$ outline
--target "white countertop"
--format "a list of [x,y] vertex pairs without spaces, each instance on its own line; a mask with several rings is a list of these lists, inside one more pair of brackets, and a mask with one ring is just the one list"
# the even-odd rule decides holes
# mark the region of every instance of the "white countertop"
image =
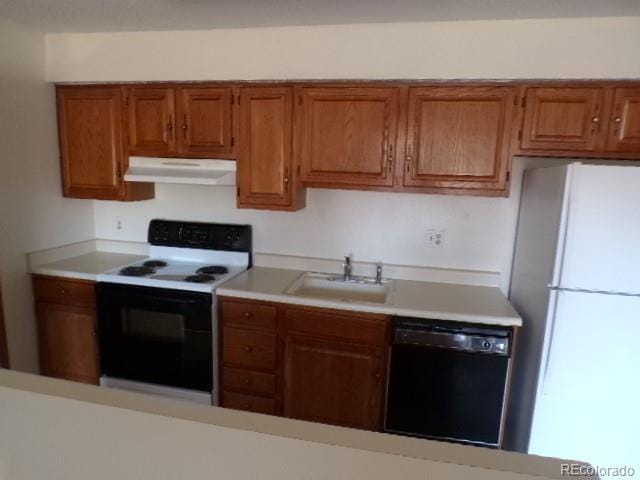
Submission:
[[382,304],[361,302],[348,302],[297,296],[285,294],[285,290],[304,272],[300,270],[259,267],[254,267],[220,286],[215,293],[220,296],[241,298],[338,309],[414,317],[507,326],[522,326],[522,320],[499,289],[492,287],[394,279],[394,287],[386,303]]
[[59,277],[71,278],[89,280],[96,280],[97,275],[116,268],[136,262],[147,257],[142,255],[97,251],[96,251],[44,264],[31,266],[31,273],[35,274],[48,275]]

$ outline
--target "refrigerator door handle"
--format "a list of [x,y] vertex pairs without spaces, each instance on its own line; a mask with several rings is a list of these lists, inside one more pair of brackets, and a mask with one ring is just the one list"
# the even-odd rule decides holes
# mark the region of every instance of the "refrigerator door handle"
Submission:
[[554,339],[557,323],[557,316],[559,297],[561,293],[559,290],[551,288],[551,296],[549,304],[551,308],[548,313],[548,329],[543,346],[543,360],[544,358],[543,368],[540,377],[539,392],[544,396],[547,392],[547,388],[550,382],[550,368],[552,357]]

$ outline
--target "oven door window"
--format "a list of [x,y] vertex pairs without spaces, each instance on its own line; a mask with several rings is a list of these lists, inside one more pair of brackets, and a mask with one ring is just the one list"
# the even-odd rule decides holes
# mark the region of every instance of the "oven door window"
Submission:
[[122,322],[122,332],[123,336],[133,339],[172,343],[183,343],[185,339],[185,319],[183,315],[172,313],[152,312],[145,310],[123,308],[121,316]]
[[149,383],[211,392],[213,381],[212,307],[210,294],[176,291],[129,286],[124,289],[120,286],[101,284],[98,289],[98,307],[101,365],[103,374],[112,377]]

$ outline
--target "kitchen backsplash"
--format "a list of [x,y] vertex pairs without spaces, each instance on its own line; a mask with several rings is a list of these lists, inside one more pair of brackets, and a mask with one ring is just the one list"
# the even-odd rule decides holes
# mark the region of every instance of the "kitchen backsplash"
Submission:
[[[514,183],[510,198],[486,198],[312,189],[308,190],[307,209],[295,213],[242,210],[235,208],[235,189],[231,187],[206,187],[179,185],[156,185],[156,200],[128,203],[95,201],[96,238],[144,242],[149,219],[160,218],[253,224],[254,230],[254,248],[255,252],[338,259],[351,252],[356,260],[372,262],[379,261],[396,264],[475,270],[495,271],[501,273],[501,288],[507,292],[518,210],[519,186],[523,165],[532,160],[518,159],[514,169]],[[439,247],[427,247],[427,229],[444,232],[443,245]]]

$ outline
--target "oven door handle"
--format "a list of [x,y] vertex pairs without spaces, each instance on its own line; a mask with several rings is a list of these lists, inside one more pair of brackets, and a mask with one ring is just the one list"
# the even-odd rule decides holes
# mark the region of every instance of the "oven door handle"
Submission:
[[125,294],[119,293],[115,294],[106,292],[108,293],[99,294],[99,298],[109,304],[117,303],[122,304],[126,304],[137,303],[141,301],[148,304],[149,303],[175,304],[192,305],[200,304],[205,305],[210,304],[210,302],[204,299],[184,298],[174,298],[154,295],[136,294]]

